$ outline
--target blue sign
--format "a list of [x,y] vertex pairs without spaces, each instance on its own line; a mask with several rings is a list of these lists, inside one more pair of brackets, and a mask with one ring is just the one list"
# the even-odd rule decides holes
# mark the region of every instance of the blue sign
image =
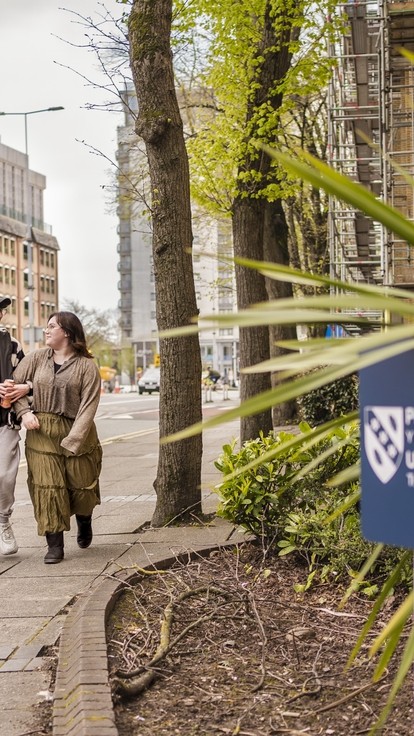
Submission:
[[414,549],[414,350],[384,361],[360,371],[361,467],[361,515],[363,535],[369,540]]

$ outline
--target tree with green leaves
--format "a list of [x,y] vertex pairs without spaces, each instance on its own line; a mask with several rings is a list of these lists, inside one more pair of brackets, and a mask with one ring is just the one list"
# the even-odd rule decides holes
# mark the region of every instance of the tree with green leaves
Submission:
[[[264,142],[274,145],[293,144],[298,131],[302,134],[311,117],[296,113],[298,105],[325,86],[329,73],[329,65],[324,50],[328,35],[337,31],[325,18],[329,6],[317,9],[305,0],[298,3],[278,0],[244,0],[236,4],[230,1],[207,3],[203,0],[194,3],[201,15],[206,53],[205,69],[200,78],[204,89],[211,89],[211,97],[202,95],[202,107],[210,109],[210,116],[205,115],[205,124],[198,127],[188,143],[192,168],[193,196],[215,212],[227,213],[232,219],[234,252],[236,257],[272,261],[285,265],[289,265],[289,224],[295,224],[293,217],[287,222],[283,200],[292,199],[298,190],[259,145]],[[272,327],[242,328],[240,332],[240,362],[242,369],[284,351],[277,344],[279,340],[295,337],[291,327],[276,325]],[[253,274],[242,266],[236,265],[238,308],[243,309],[252,304],[293,295],[291,284],[268,280],[259,273]],[[243,440],[257,436],[260,430],[267,432],[272,426],[291,417],[292,403],[274,409],[245,418],[241,422],[241,436]],[[279,379],[267,373],[257,375],[241,374],[241,399],[246,400],[269,387]],[[320,244],[324,229],[316,224],[311,238],[303,232],[304,249]]]

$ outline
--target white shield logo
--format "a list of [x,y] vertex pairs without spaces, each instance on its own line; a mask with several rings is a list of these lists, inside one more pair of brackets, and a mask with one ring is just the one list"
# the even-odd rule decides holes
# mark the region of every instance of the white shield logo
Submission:
[[364,439],[365,453],[372,470],[380,481],[384,484],[388,483],[396,473],[402,461],[404,449],[404,419],[402,407],[389,407],[367,406],[364,410]]

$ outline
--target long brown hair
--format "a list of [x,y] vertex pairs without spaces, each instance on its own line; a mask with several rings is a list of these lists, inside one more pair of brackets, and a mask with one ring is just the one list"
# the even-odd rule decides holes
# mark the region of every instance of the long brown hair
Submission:
[[93,358],[92,354],[87,348],[84,330],[81,322],[75,313],[64,311],[60,311],[49,314],[48,321],[53,317],[54,317],[59,325],[67,335],[73,348],[78,355],[89,358]]

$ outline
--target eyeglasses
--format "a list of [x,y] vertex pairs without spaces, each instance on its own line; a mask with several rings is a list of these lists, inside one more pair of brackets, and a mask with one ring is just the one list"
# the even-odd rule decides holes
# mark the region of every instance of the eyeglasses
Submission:
[[44,329],[43,327],[43,332],[46,332],[51,331],[57,328],[61,328],[61,326],[57,324],[55,325],[47,325]]

